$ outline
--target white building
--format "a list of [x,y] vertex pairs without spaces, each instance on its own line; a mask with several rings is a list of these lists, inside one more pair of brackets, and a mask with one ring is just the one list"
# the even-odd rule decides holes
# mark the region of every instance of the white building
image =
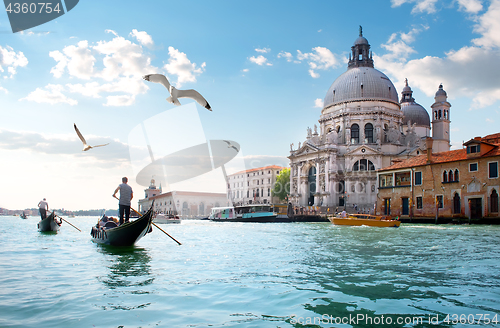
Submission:
[[[395,161],[418,155],[426,151],[425,138],[430,135],[431,123],[428,112],[413,99],[407,80],[400,101],[395,87],[386,75],[375,69],[368,41],[363,37],[361,27],[360,34],[352,46],[347,71],[335,80],[326,94],[319,121],[319,130],[315,124],[314,129],[308,128],[306,140],[298,145],[298,149],[291,148],[289,157],[291,169],[290,179],[292,204],[300,206],[314,205],[319,206],[352,206],[356,203],[358,210],[367,212],[373,209],[377,196],[376,170],[389,166]],[[432,136],[435,145],[433,152],[447,151],[450,147],[450,105],[447,101],[446,93],[440,84],[432,109]]]
[[269,203],[278,203],[280,199],[272,196],[272,191],[275,186],[276,178],[285,167],[273,165],[241,171],[228,176],[228,189],[229,195],[235,205],[242,205],[256,203],[264,204]]
[[145,198],[139,200],[139,211],[142,213],[146,212],[154,200],[154,209],[155,213],[166,213],[179,215],[182,219],[207,217],[210,213],[213,207],[227,206],[231,205],[225,193],[194,192],[186,191],[173,191],[162,193],[161,186],[158,189],[155,185],[155,180],[152,178],[149,188],[145,189]]

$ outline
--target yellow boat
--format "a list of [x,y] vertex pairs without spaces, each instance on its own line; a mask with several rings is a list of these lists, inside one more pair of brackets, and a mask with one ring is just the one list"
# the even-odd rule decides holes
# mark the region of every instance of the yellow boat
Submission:
[[338,225],[359,226],[366,225],[364,226],[385,227],[399,227],[401,223],[400,221],[391,217],[387,216],[379,216],[364,214],[349,214],[348,217],[344,218],[333,216],[329,217],[329,219],[333,224]]

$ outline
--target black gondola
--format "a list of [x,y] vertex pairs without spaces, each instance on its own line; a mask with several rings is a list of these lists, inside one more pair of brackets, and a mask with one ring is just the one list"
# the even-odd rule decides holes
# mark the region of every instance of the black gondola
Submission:
[[23,219],[27,219],[27,216],[25,212],[23,210],[23,213],[19,216]]
[[118,226],[113,222],[109,222],[102,228],[97,226],[93,226],[90,233],[94,242],[115,246],[131,246],[144,236],[151,231],[153,215],[152,206],[146,213],[136,220],[128,222]]
[[57,231],[59,230],[61,223],[62,222],[57,222],[55,212],[52,212],[50,215],[38,222],[38,229],[40,232]]

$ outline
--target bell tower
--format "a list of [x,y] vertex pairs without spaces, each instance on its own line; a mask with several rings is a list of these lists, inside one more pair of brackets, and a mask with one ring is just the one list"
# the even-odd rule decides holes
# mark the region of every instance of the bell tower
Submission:
[[435,95],[435,103],[431,105],[432,111],[432,135],[433,143],[432,152],[436,153],[450,150],[450,112],[451,104],[447,100],[447,93],[443,89],[442,83]]

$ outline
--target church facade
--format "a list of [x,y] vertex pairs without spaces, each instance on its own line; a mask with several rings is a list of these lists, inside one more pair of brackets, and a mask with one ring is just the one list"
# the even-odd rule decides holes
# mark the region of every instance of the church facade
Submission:
[[352,46],[347,71],[338,77],[330,87],[324,99],[324,105],[317,125],[307,129],[307,137],[295,150],[291,144],[289,159],[291,168],[290,179],[290,201],[295,206],[328,206],[332,207],[353,206],[360,211],[369,212],[373,210],[377,197],[378,188],[376,171],[398,161],[422,154],[426,152],[425,138],[431,137],[431,122],[432,125],[433,152],[449,151],[450,147],[450,104],[447,100],[447,95],[440,84],[436,93],[435,102],[432,106],[432,122],[426,109],[416,103],[407,81],[399,99],[396,89],[388,77],[383,73],[375,69],[369,43],[360,30],[360,34]]

